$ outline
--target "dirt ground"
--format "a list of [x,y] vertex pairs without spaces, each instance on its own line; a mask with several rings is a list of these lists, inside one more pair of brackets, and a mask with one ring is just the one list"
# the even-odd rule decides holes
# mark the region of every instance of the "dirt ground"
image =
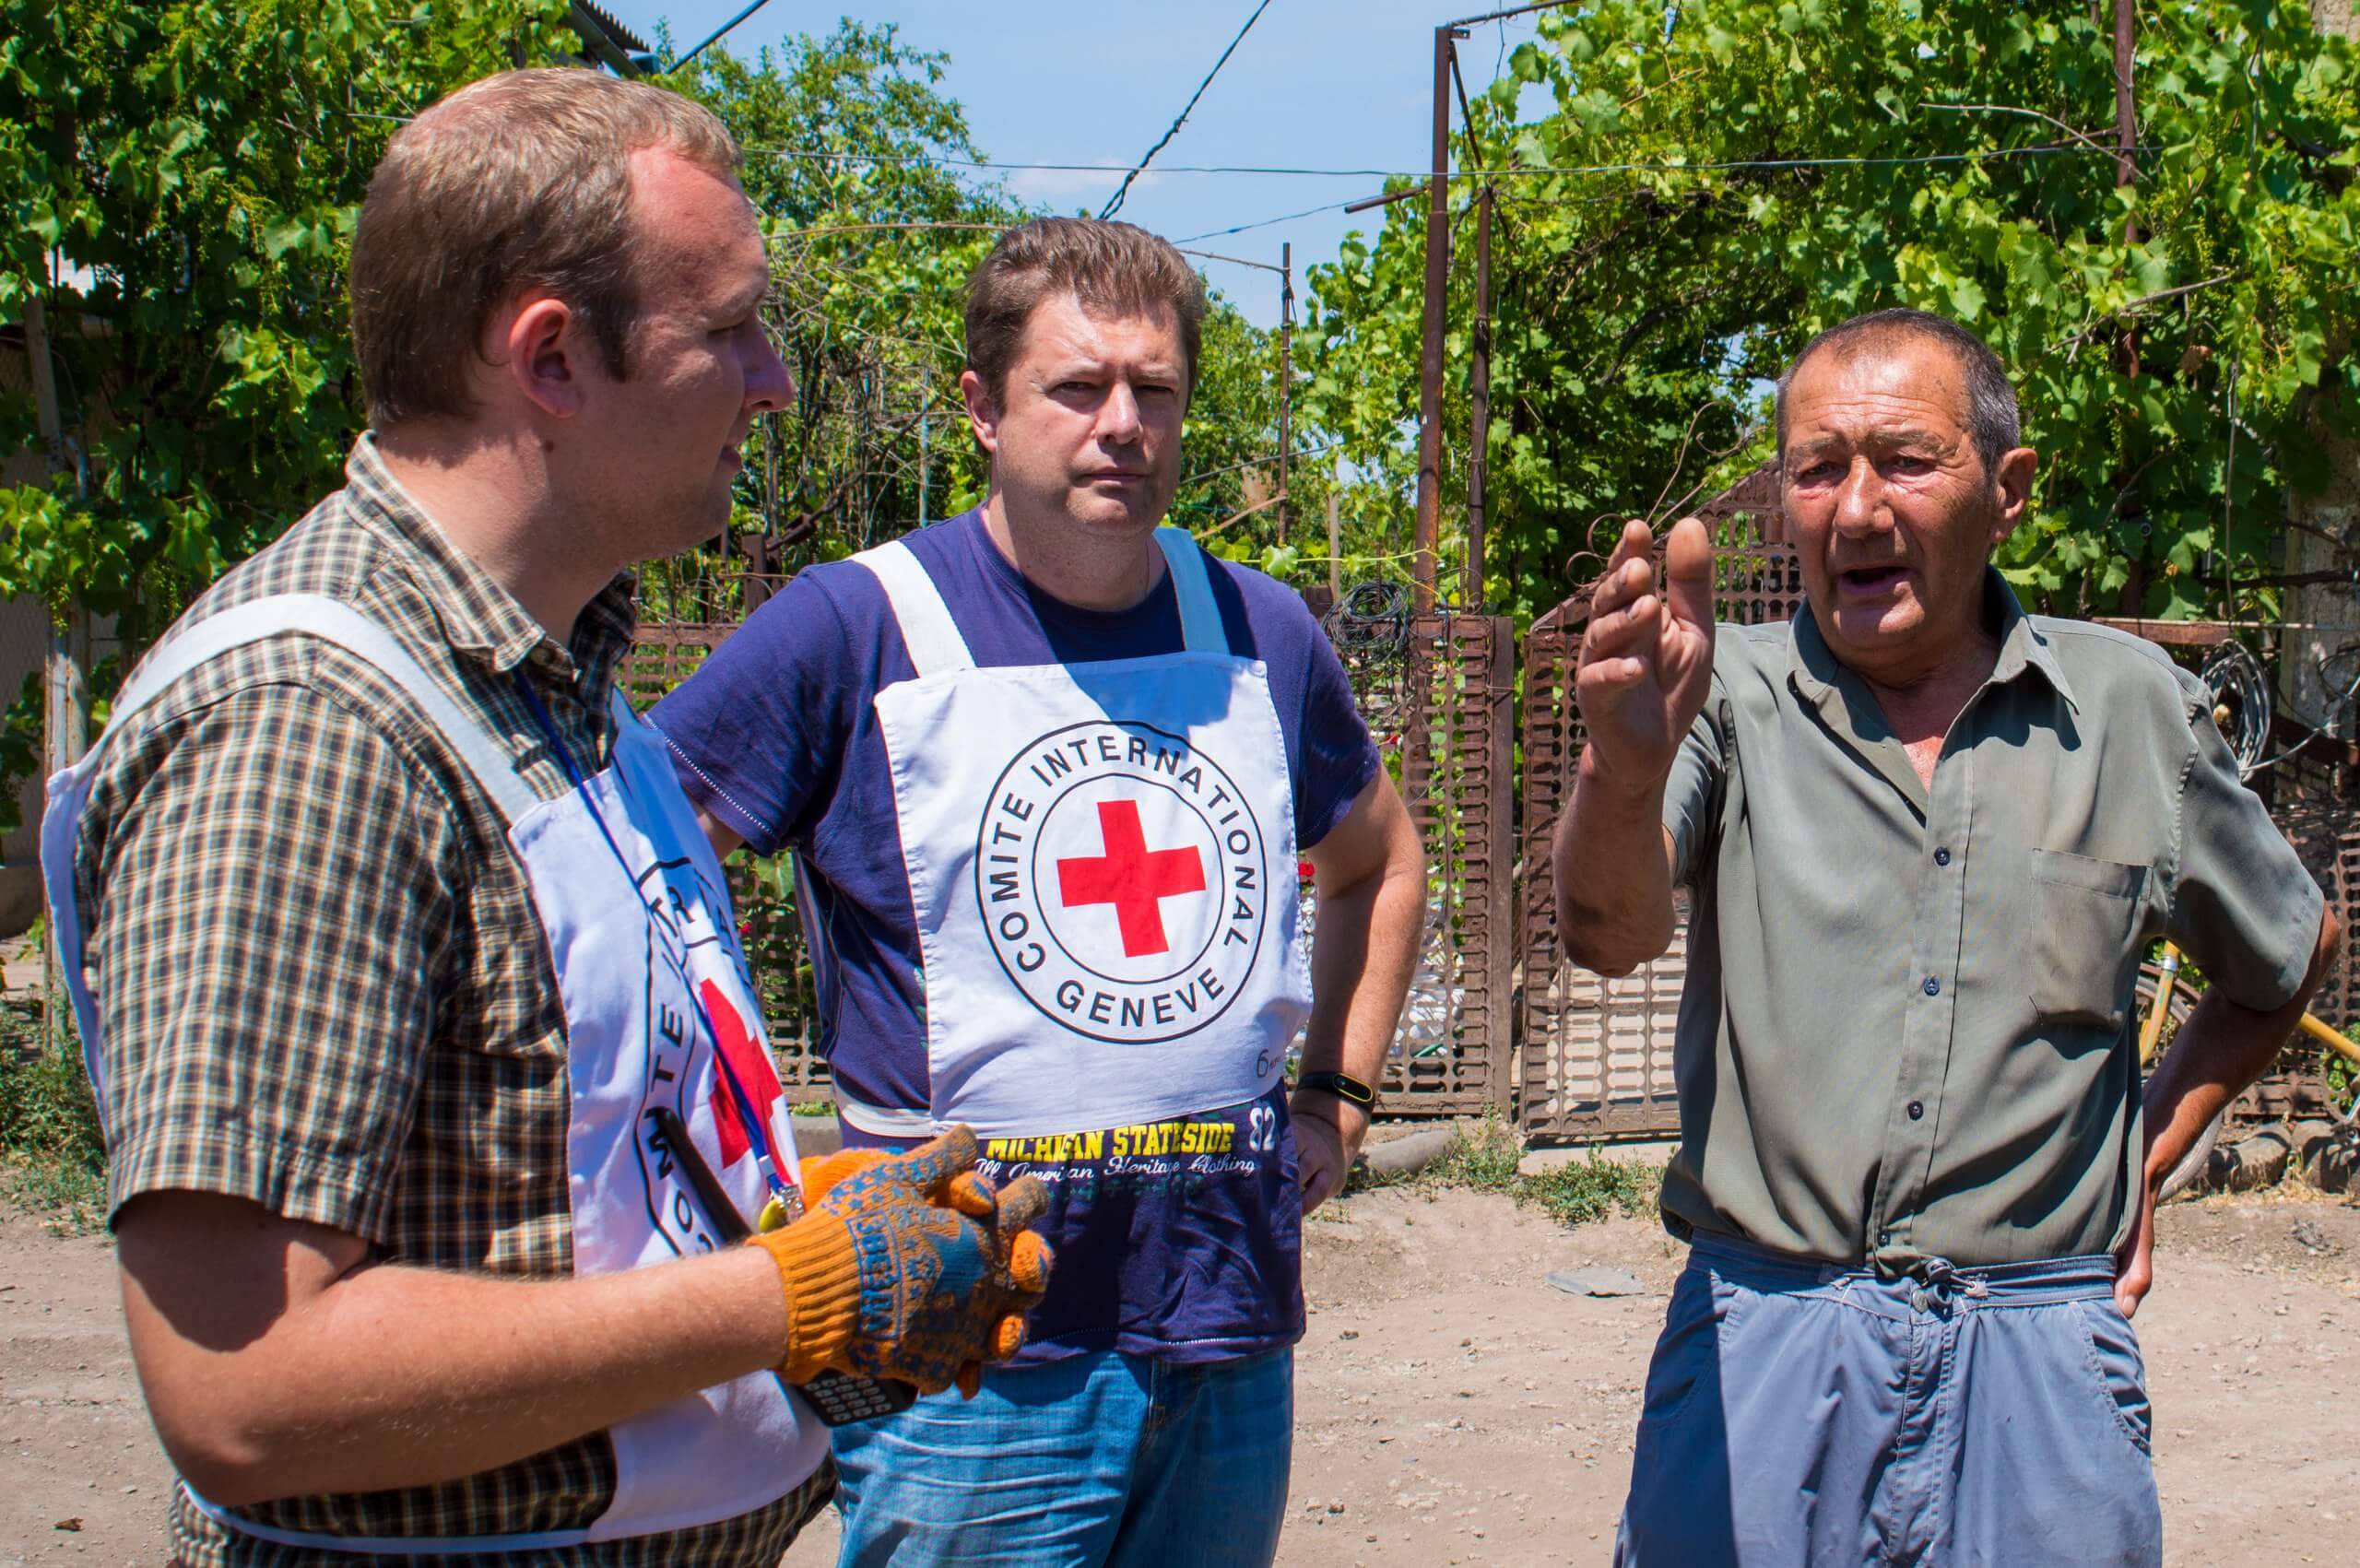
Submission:
[[[1645,1363],[1680,1256],[1653,1223],[1622,1220],[1568,1231],[1493,1195],[1395,1189],[1355,1195],[1306,1228],[1311,1331],[1301,1350],[1294,1481],[1280,1562],[1309,1565],[1604,1562],[1625,1481]],[[2176,1205],[2164,1212],[2159,1288],[2139,1317],[2157,1412],[2156,1459],[2173,1564],[2224,1568],[2360,1562],[2360,1209],[2340,1202],[2262,1197]],[[144,1414],[124,1341],[109,1252],[102,1239],[55,1240],[22,1215],[0,1216],[0,1563],[157,1563],[169,1474]],[[1597,1263],[1633,1271],[1645,1293],[1616,1299],[1575,1298],[1544,1286],[1546,1273]],[[832,1515],[788,1554],[793,1568],[832,1562]]]

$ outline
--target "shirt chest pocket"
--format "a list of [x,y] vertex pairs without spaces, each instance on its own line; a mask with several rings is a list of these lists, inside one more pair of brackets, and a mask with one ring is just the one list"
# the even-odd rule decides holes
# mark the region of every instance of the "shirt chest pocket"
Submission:
[[2031,1005],[2043,1020],[2086,1028],[2118,1030],[2124,1024],[2130,988],[2129,959],[2137,937],[2148,867],[2101,860],[2058,850],[2034,849],[2030,860],[2032,961],[2029,977]]

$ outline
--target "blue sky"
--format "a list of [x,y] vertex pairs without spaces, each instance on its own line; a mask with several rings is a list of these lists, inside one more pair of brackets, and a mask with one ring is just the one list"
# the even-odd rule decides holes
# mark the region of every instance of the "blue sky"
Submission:
[[[1128,0],[1017,0],[1017,4],[880,3],[858,11],[859,20],[897,22],[906,43],[950,55],[944,88],[963,106],[977,146],[994,161],[1131,165],[1156,141],[1253,8],[1255,0],[1152,5]],[[1391,0],[1274,0],[1156,164],[1422,171],[1430,162],[1433,29],[1441,21],[1486,7]],[[1154,173],[1152,168],[1130,191],[1120,216],[1176,240],[1378,193],[1379,179]],[[1332,260],[1348,228],[1374,233],[1382,211],[1349,217],[1336,211],[1198,242],[1205,248],[1275,265],[1282,242],[1292,242],[1298,285],[1309,264]],[[746,0],[605,0],[622,21],[652,38],[657,20],[669,18],[677,47],[687,49],[730,18]],[[720,44],[746,55],[789,34],[831,31],[844,6],[773,0]],[[1119,182],[1120,173],[1011,172],[1007,183],[1020,196],[1061,211],[1099,210]],[[1528,18],[1479,28],[1459,48],[1469,92],[1481,92],[1514,44],[1533,35]],[[1277,323],[1277,278],[1241,267],[1209,262],[1208,277],[1258,324]]]

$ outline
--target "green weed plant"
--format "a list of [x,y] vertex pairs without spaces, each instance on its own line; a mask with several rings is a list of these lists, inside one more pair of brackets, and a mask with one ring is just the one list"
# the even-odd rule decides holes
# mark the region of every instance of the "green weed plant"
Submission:
[[1357,1171],[1351,1185],[1353,1191],[1401,1184],[1432,1190],[1457,1187],[1507,1196],[1521,1205],[1533,1205],[1562,1224],[1577,1225],[1609,1218],[1617,1213],[1642,1219],[1653,1212],[1660,1182],[1659,1172],[1642,1162],[1603,1156],[1594,1146],[1583,1161],[1551,1167],[1529,1176],[1518,1172],[1524,1148],[1517,1134],[1494,1114],[1462,1127],[1448,1152],[1414,1175],[1390,1180]]
[[71,1049],[43,1048],[39,1042],[39,1014],[18,1007],[0,1008],[0,1200],[34,1213],[55,1233],[82,1233],[102,1223],[105,1195],[105,1149],[94,1098],[81,1063]]

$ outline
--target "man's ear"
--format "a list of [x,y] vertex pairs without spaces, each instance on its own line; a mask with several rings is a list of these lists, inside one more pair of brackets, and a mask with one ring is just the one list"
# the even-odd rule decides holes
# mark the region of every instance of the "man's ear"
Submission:
[[959,384],[965,411],[976,439],[987,454],[997,454],[997,432],[1000,412],[982,377],[973,370],[962,371]]
[[516,391],[530,404],[549,417],[565,419],[580,414],[583,399],[580,357],[585,348],[576,329],[579,324],[570,306],[557,299],[542,296],[526,299],[503,319],[496,317],[491,331],[494,363]]
[[2000,455],[1992,476],[1995,503],[1995,512],[1992,545],[2004,541],[2022,523],[2037,467],[2037,454],[2034,449],[2020,447]]

